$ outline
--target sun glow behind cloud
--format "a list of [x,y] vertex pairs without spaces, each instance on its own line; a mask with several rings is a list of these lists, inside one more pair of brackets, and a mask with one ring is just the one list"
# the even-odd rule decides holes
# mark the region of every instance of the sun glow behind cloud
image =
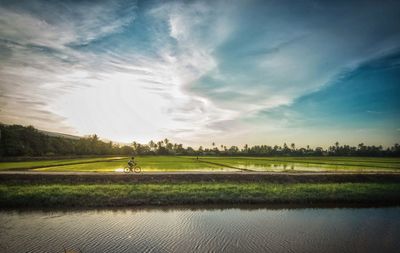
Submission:
[[[306,142],[316,131],[308,131],[300,118],[304,117],[289,108],[301,98],[329,86],[345,73],[355,71],[364,64],[397,52],[400,39],[399,28],[393,25],[397,19],[398,6],[394,3],[376,8],[376,4],[317,4],[310,2],[292,4],[261,1],[228,3],[223,1],[163,2],[102,1],[96,2],[53,2],[32,1],[19,4],[10,2],[0,5],[1,104],[0,119],[6,123],[32,124],[41,129],[79,134],[97,134],[104,138],[125,142],[134,140],[142,142],[166,137],[188,144],[208,144],[213,141],[231,144],[294,141]],[[330,131],[324,126],[317,131],[321,139],[316,145],[335,139],[331,135],[342,132],[344,136],[350,136],[342,126]],[[368,132],[358,131],[356,142],[368,136]],[[383,137],[380,132],[372,142]],[[385,143],[393,135],[386,136]]]

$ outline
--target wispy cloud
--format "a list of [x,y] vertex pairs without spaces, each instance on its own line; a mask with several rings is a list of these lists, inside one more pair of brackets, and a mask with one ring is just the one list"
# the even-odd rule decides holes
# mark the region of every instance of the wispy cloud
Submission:
[[[2,101],[1,120],[9,123],[31,124],[43,128],[58,131],[76,132],[75,126],[71,126],[65,123],[65,117],[60,115],[52,106],[59,97],[74,90],[91,85],[86,79],[95,78],[97,72],[93,65],[98,59],[95,55],[87,54],[74,50],[72,46],[82,46],[92,41],[120,31],[134,20],[136,5],[124,6],[117,2],[111,1],[107,2],[82,4],[77,2],[65,3],[46,3],[39,1],[29,1],[29,3],[19,5],[16,3],[0,6],[0,23],[1,31],[0,50],[4,56],[1,60],[1,92],[6,95]],[[125,11],[125,15],[121,15],[121,9]]]
[[60,49],[70,45],[81,45],[119,31],[125,26],[134,20],[134,12],[137,4],[125,5],[120,1],[102,1],[98,2],[94,1],[84,2],[60,2],[30,1],[24,4],[13,3],[6,7],[0,7],[0,20],[2,28],[1,35],[3,39],[24,45],[30,45]]
[[328,86],[345,72],[354,70],[364,63],[396,52],[400,44],[400,30],[398,26],[398,3],[392,2],[383,5],[372,2],[364,3],[330,3],[258,1],[243,2],[207,1],[136,2],[130,1],[62,1],[58,2],[32,1],[21,3],[10,1],[0,5],[0,88],[1,122],[31,124],[43,129],[84,134],[95,132],[107,138],[122,141],[134,140],[146,141],[167,136],[186,143],[202,143],[212,136],[222,142],[235,136],[259,136],[268,132],[274,133],[295,125],[300,121],[299,116],[288,111],[284,115],[279,108],[290,106],[300,98]]

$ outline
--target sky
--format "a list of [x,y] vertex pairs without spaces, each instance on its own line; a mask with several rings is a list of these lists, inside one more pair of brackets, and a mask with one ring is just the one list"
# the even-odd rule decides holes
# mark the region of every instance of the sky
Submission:
[[39,0],[19,1],[0,0],[0,123],[30,125],[43,130],[79,135],[96,134],[105,139],[126,143],[134,141],[144,143],[165,138],[187,145],[243,145],[296,143],[297,146],[328,146],[336,142],[354,145],[360,143],[389,146],[400,141],[400,1],[381,1],[137,1],[43,1]]

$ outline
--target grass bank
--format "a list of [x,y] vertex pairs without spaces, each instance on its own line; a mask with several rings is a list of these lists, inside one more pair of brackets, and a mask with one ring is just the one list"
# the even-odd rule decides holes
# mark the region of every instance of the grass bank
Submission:
[[199,183],[182,182],[176,183],[106,184],[26,184],[22,185],[6,184],[0,184],[0,207],[101,207],[124,206],[155,205],[200,204],[243,204],[247,203],[256,204],[373,204],[389,204],[396,205],[400,204],[400,183],[304,183],[286,184],[264,183],[207,182]]

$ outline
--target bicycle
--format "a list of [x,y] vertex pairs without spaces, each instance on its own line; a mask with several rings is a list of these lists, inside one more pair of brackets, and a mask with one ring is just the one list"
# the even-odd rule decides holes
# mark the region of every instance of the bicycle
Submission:
[[141,171],[141,167],[136,165],[132,166],[127,165],[127,166],[124,167],[124,172],[127,173],[133,172],[136,173],[140,173]]

